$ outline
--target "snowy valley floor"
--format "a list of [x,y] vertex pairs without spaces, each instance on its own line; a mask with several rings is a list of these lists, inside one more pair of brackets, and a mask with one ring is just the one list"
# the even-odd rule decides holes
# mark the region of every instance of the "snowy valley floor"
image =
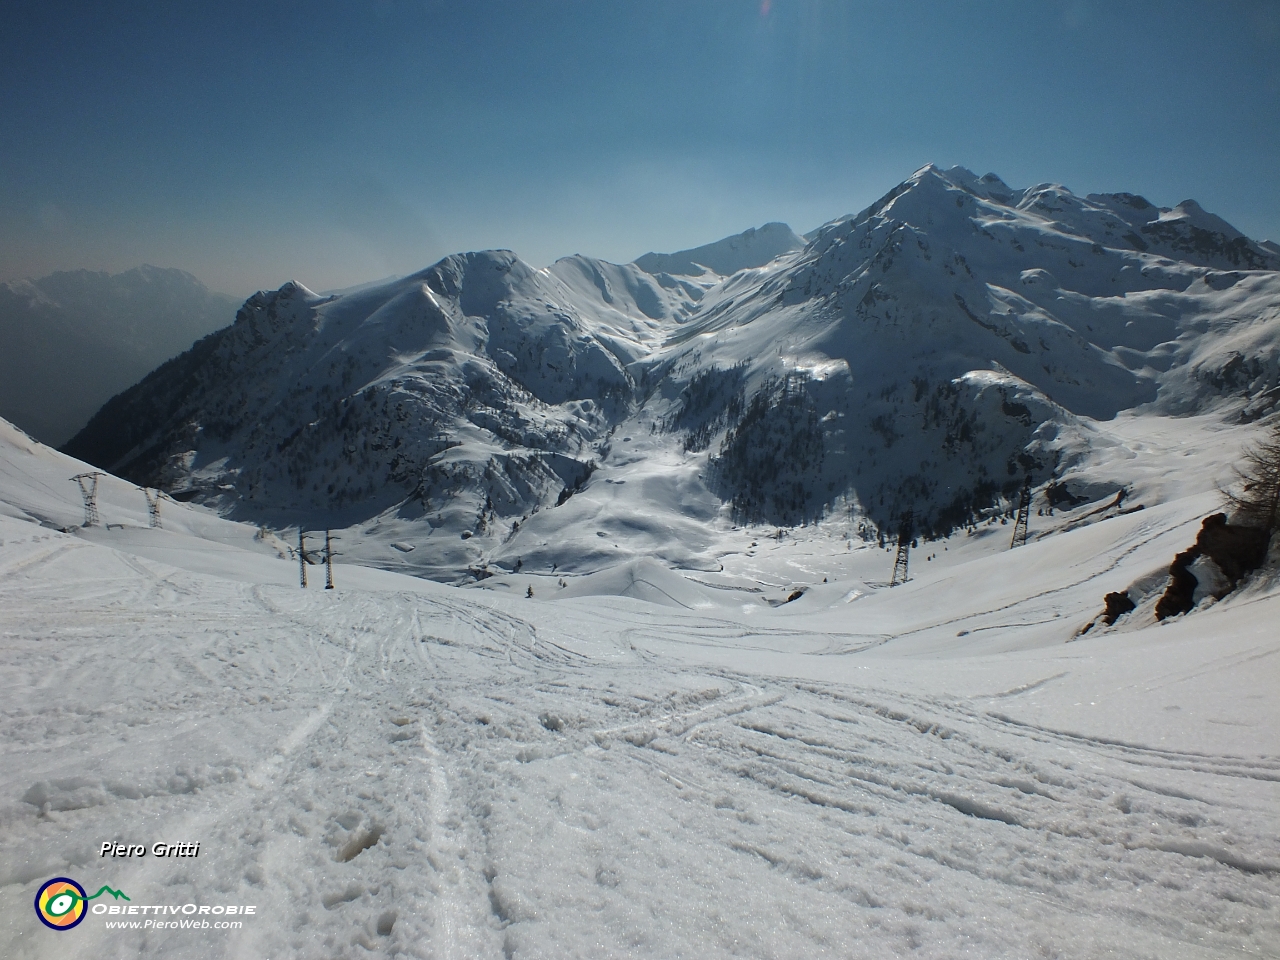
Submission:
[[[338,567],[339,590],[298,589],[294,565],[255,550],[250,531],[172,505],[165,531],[145,529],[145,512],[123,527],[63,533],[21,515],[79,508],[51,479],[46,496],[28,476],[28,500],[0,521],[0,956],[33,957],[823,957],[1194,958],[1280,955],[1280,629],[1280,593],[1265,584],[1172,624],[1070,638],[1119,589],[1186,547],[1213,500],[1194,496],[1007,551],[950,544],[953,562],[919,562],[908,586],[863,593],[835,581],[784,607],[677,609],[609,595],[550,601],[453,588],[353,566]],[[134,904],[257,904],[239,930],[115,930],[96,914],[66,933],[42,929],[31,906],[40,884],[57,875],[124,890]],[[201,842],[199,858],[99,858],[102,842]]]

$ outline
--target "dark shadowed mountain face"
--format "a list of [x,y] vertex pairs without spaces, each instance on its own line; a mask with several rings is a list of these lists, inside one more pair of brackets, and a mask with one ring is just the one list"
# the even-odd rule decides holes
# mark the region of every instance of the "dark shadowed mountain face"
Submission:
[[1119,446],[1107,424],[1125,410],[1159,417],[1213,411],[1239,422],[1267,415],[1280,399],[1280,257],[1189,201],[1167,211],[1129,193],[1079,197],[1057,184],[1011,189],[997,177],[928,166],[861,213],[826,223],[798,248],[791,229],[774,225],[678,255],[650,255],[623,266],[577,256],[537,270],[505,250],[452,256],[415,275],[343,296],[319,297],[294,283],[249,298],[233,323],[105,405],[66,451],[128,477],[263,523],[342,527],[348,554],[381,564],[396,543],[395,564],[446,579],[534,562],[591,571],[635,554],[702,568],[716,564],[705,532],[718,524],[821,525],[891,533],[909,508],[922,535],[947,531],[1006,507],[1025,482],[1064,484],[1089,453]]
[[55,447],[69,439],[107,399],[135,383],[157,365],[191,347],[193,341],[231,322],[237,305],[235,298],[208,291],[196,278],[180,270],[145,266],[115,275],[82,270],[56,273],[35,281],[15,281],[0,285],[0,413],[38,439]]

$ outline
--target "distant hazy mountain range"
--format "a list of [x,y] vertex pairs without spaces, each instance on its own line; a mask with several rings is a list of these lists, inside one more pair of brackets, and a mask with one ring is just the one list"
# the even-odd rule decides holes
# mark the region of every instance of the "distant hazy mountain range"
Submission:
[[231,322],[238,304],[237,299],[208,291],[195,277],[180,270],[144,266],[115,275],[83,270],[55,273],[39,279],[0,283],[0,414],[45,443],[59,446],[72,436],[109,398],[133,384],[159,364],[191,347],[193,341]]
[[1190,201],[1164,210],[1131,193],[1079,196],[1054,183],[1015,190],[994,176],[927,166],[860,213],[835,219],[804,238],[777,223],[689,251],[648,255],[624,266],[577,255],[537,270],[506,250],[459,254],[410,276],[338,296],[319,297],[294,282],[248,299],[234,322],[108,403],[65,450],[123,475],[267,524],[343,527],[347,555],[448,580],[525,567],[585,571],[644,556],[678,567],[716,568],[710,530],[736,524],[809,525],[865,536],[894,531],[908,509],[922,534],[945,532],[1005,508],[1028,478],[1044,506],[1117,494],[1101,457],[1086,478],[1081,465],[1100,449],[1131,457],[1106,424],[1123,411],[1154,417],[1210,412],[1235,423],[1268,415],[1280,398],[1280,259],[1275,245],[1253,241]]

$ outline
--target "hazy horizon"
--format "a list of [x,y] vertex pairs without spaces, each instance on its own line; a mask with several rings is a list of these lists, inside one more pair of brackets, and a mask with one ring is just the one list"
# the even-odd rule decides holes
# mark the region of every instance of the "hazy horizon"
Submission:
[[335,4],[132,9],[18,4],[1,44],[0,76],[9,95],[0,109],[9,145],[0,161],[0,281],[80,268],[118,272],[146,263],[190,271],[211,289],[240,297],[294,278],[317,291],[415,271],[453,252],[500,247],[538,266],[577,252],[625,263],[645,253],[693,247],[776,219],[801,232],[863,207],[928,162],[996,173],[1013,186],[1059,181],[1077,193],[1133,191],[1164,207],[1192,198],[1256,239],[1280,239],[1280,182],[1272,175],[1280,141],[1278,4],[1241,0],[1206,11],[1192,3],[1045,3],[1030,11],[1016,3],[870,5],[797,0],[595,6],[546,2],[469,4],[385,1],[355,12]]

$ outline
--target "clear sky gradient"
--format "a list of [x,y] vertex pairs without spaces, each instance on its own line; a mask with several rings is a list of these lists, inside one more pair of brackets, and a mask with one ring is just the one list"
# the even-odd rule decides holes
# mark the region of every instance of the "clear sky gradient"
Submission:
[[927,162],[996,172],[1014,187],[1054,180],[1080,193],[1129,190],[1167,207],[1191,197],[1255,238],[1280,240],[1280,3],[1275,0],[1041,0],[1016,2],[801,0],[412,0],[113,3],[6,0],[0,42],[0,281],[78,267],[119,271],[144,262],[187,269],[213,288],[241,296],[294,278],[318,290],[417,270],[454,251],[507,246],[537,266],[576,252],[624,263],[647,251],[692,247],[770,220],[784,220],[801,232],[866,205]]

